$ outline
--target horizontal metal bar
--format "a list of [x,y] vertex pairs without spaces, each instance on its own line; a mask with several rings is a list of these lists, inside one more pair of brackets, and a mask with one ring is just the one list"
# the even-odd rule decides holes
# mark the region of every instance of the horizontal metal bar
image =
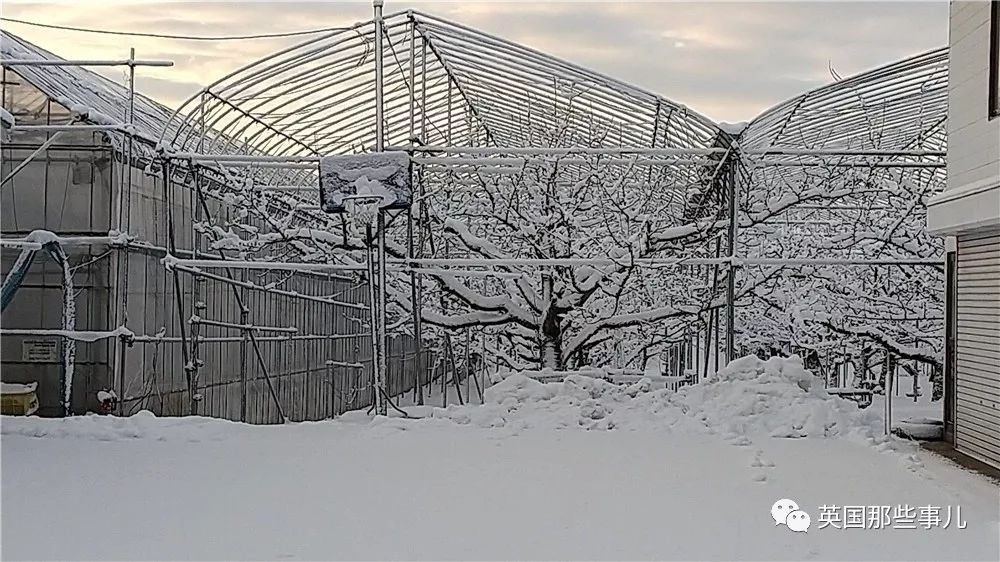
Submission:
[[859,205],[815,205],[807,204],[805,205],[795,205],[788,208],[788,211],[803,210],[817,210],[832,211],[851,210],[856,211],[860,210],[865,211],[878,211],[898,210],[898,207],[886,206],[875,206],[867,207]]
[[[649,266],[648,267],[728,264],[734,262],[738,265],[943,265],[943,258],[911,259],[896,260],[890,259],[820,258],[773,258],[739,257],[733,258],[723,257],[721,258],[641,258],[630,261],[624,260],[618,262],[605,258],[587,258],[515,259],[435,258],[411,259],[391,258],[386,261],[392,264],[427,265],[469,266],[540,267],[589,265],[596,266],[619,265]],[[414,271],[430,273],[430,271],[414,267]]]
[[314,170],[318,170],[318,164],[310,162],[270,162],[262,161],[258,162],[252,161],[233,161],[217,160],[209,156],[202,158],[192,159],[192,162],[199,163],[214,163],[223,164],[232,167],[251,167],[259,169],[279,169],[298,170],[303,169]]
[[[173,159],[212,163],[252,165],[262,167],[276,167],[292,169],[311,168],[321,160],[322,156],[273,156],[237,154],[219,155],[185,152],[168,154]],[[527,156],[517,157],[498,157],[476,158],[455,156],[451,157],[410,157],[415,164],[432,165],[502,166],[521,165],[527,162],[552,161],[542,155],[534,157]],[[608,164],[648,166],[689,164],[696,165],[717,164],[715,160],[671,158],[645,159],[617,157],[604,159],[601,163]],[[558,161],[564,164],[589,164],[594,162],[583,158],[563,158]]]
[[138,66],[171,67],[174,65],[174,61],[164,60],[146,60],[128,59],[106,60],[72,60],[50,59],[0,59],[0,65],[7,66]]
[[[286,297],[311,301],[334,306],[364,310],[368,310],[367,306],[338,300],[320,295],[314,295],[306,294],[258,285],[250,282],[237,280],[230,277],[209,273],[200,269],[179,265],[175,268],[195,276],[215,280],[232,285],[263,292],[274,295],[281,295]],[[305,274],[318,275],[327,280],[354,281],[351,277],[327,273],[325,274],[299,271],[298,274],[307,275]]]
[[895,260],[889,259],[835,258],[748,258],[737,257],[734,261],[739,265],[779,265],[798,266],[821,265],[864,266],[940,266],[944,265],[944,258],[908,259]]
[[902,157],[906,156],[915,157],[931,156],[936,157],[946,157],[946,151],[932,150],[882,150],[874,149],[870,150],[858,149],[804,149],[773,147],[761,149],[740,149],[741,154],[754,155],[786,155],[809,156],[866,156],[889,157]]
[[351,368],[360,369],[364,369],[365,367],[362,363],[350,363],[331,360],[327,360],[325,363],[326,366],[337,367]]
[[602,159],[599,162],[578,157],[568,157],[555,160],[551,158],[526,156],[524,157],[491,157],[483,158],[461,157],[412,157],[411,159],[414,164],[429,166],[433,165],[452,166],[491,166],[495,167],[524,165],[533,162],[557,162],[564,165],[582,165],[599,163],[603,165],[665,166],[676,165],[699,165],[718,164],[717,161],[705,159],[675,158],[651,158],[647,159],[615,157]]
[[[371,333],[359,333],[357,334],[316,334],[277,336],[255,336],[255,340],[259,342],[269,341],[269,342],[315,340],[353,339],[357,338],[370,337]],[[131,337],[129,341],[142,344],[157,343],[179,343],[186,340],[177,336],[155,336],[144,335]],[[189,336],[186,341],[196,341],[200,343],[235,343],[244,341],[243,336],[227,336],[211,337],[201,336],[194,338]]]
[[201,318],[197,316],[193,316],[189,319],[189,323],[219,327],[223,328],[236,329],[243,331],[266,331],[271,332],[294,333],[298,333],[298,328],[291,326],[287,327],[273,326],[258,326],[250,324],[239,324]]
[[255,185],[254,188],[255,191],[282,192],[318,192],[319,187],[314,185],[310,186],[280,185],[273,186],[259,185],[261,186]]
[[497,147],[445,146],[389,146],[386,150],[428,153],[438,152],[449,154],[486,155],[526,155],[549,156],[580,155],[623,155],[628,154],[658,156],[681,155],[707,155],[724,153],[728,150],[724,148],[659,148],[625,147],[601,148],[573,147],[549,148]]
[[[589,265],[593,266],[626,265],[632,264],[640,266],[681,265],[708,265],[729,263],[729,258],[682,258],[640,258],[633,260],[625,260],[617,261],[606,258],[506,258],[502,259],[480,258],[433,258],[411,259],[393,258],[387,259],[388,263],[392,264],[454,266],[478,266],[531,267],[574,266]],[[421,272],[421,268],[413,271]]]
[[942,168],[946,167],[945,161],[935,162],[902,162],[894,161],[890,162],[882,161],[821,161],[793,160],[789,159],[781,160],[771,160],[763,158],[753,158],[751,161],[758,165],[767,166],[800,167],[816,167],[820,168],[827,167],[831,168],[840,167],[883,168]]
[[189,152],[177,152],[166,154],[169,158],[173,159],[227,163],[318,163],[322,157],[320,156],[285,156],[263,155],[241,154],[212,154]]
[[114,330],[106,331],[91,331],[75,330],[53,329],[10,329],[6,328],[0,329],[0,336],[27,336],[50,337],[60,337],[77,341],[88,342],[95,342],[99,340],[125,336],[131,338],[131,331],[121,327]]
[[120,125],[102,125],[80,124],[64,124],[60,125],[16,125],[9,130],[13,133],[44,132],[89,132],[118,131],[125,132],[127,127]]
[[435,268],[404,268],[400,270],[407,273],[411,272],[419,274],[440,275],[448,275],[458,277],[504,278],[519,279],[525,274],[506,272],[486,271],[454,270]]
[[126,246],[128,242],[124,237],[119,236],[115,237],[107,236],[52,236],[50,240],[46,239],[43,243],[26,237],[22,238],[0,238],[0,246],[7,247],[30,249],[38,250],[42,248],[44,244],[50,241],[58,243],[61,246],[79,246],[105,244],[112,246]]
[[284,262],[213,260],[180,259],[176,258],[168,259],[164,257],[164,264],[168,267],[175,265],[185,266],[194,268],[219,269],[276,270],[301,271],[366,271],[366,266],[356,265]]

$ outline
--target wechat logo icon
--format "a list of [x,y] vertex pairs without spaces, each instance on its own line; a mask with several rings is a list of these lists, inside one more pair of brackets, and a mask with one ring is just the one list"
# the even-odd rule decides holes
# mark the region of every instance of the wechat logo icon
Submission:
[[807,532],[811,522],[809,514],[801,510],[795,501],[788,499],[780,499],[772,505],[771,511],[771,515],[776,525],[785,525],[791,530],[795,532]]

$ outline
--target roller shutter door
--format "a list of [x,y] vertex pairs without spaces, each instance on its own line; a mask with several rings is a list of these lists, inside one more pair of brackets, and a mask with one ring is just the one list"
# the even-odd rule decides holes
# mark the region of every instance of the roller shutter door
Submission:
[[1000,231],[993,231],[966,235],[958,237],[957,296],[957,322],[955,414],[955,445],[957,449],[1000,468]]

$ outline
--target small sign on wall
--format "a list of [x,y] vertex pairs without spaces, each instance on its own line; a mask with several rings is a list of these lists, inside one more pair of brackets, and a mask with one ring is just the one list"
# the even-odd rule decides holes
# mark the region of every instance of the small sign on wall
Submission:
[[22,355],[21,360],[25,362],[60,362],[59,345],[58,340],[52,339],[26,339],[22,341]]

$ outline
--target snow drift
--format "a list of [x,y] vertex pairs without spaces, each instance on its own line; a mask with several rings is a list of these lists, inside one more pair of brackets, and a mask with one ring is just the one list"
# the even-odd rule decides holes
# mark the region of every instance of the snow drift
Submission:
[[864,437],[880,434],[883,423],[879,413],[872,409],[862,409],[854,402],[827,393],[820,378],[805,369],[800,358],[794,356],[790,358],[774,357],[765,361],[751,355],[734,361],[718,372],[715,377],[701,384],[682,387],[672,401],[680,405],[688,415],[694,416],[710,428],[737,435],[764,434],[775,437],[827,437],[854,434]]
[[[819,438],[852,436],[866,439],[882,435],[882,420],[879,408],[859,409],[855,403],[825,392],[821,379],[806,370],[798,357],[762,360],[750,355],[734,361],[707,380],[675,391],[654,387],[647,378],[630,384],[616,384],[593,376],[570,375],[560,382],[543,383],[522,374],[513,374],[485,391],[484,404],[427,409],[432,419],[418,420],[424,425],[455,423],[485,428],[505,428],[516,433],[524,429],[647,430],[695,435],[718,434],[736,445],[751,444],[751,437]],[[63,419],[3,418],[2,434],[38,437],[66,437],[105,441],[133,439],[212,441],[224,439],[234,432],[253,431],[256,426],[199,417],[157,418],[146,411],[130,417],[82,416]],[[404,429],[412,427],[413,420],[381,418],[374,423]],[[349,414],[338,418],[340,422],[359,421]]]
[[142,411],[127,417],[92,415],[51,418],[4,416],[1,429],[4,436],[20,436],[42,438],[63,438],[94,441],[150,440],[157,441],[220,441],[232,437],[234,431],[252,431],[255,426],[214,418],[196,416],[174,417],[158,417],[148,411]]
[[653,389],[648,379],[626,385],[619,385],[588,376],[570,375],[560,382],[542,383],[521,374],[512,375],[486,390],[484,406],[452,406],[434,411],[433,416],[482,427],[542,428],[576,428],[590,430],[629,429],[651,429],[722,434],[737,441],[749,435],[766,435],[776,437],[828,437],[854,435],[867,438],[878,434],[882,424],[878,412],[859,409],[855,403],[826,393],[821,380],[806,369],[798,357],[762,360],[752,355],[734,361],[711,378],[699,384],[683,387],[676,392],[665,389]]

